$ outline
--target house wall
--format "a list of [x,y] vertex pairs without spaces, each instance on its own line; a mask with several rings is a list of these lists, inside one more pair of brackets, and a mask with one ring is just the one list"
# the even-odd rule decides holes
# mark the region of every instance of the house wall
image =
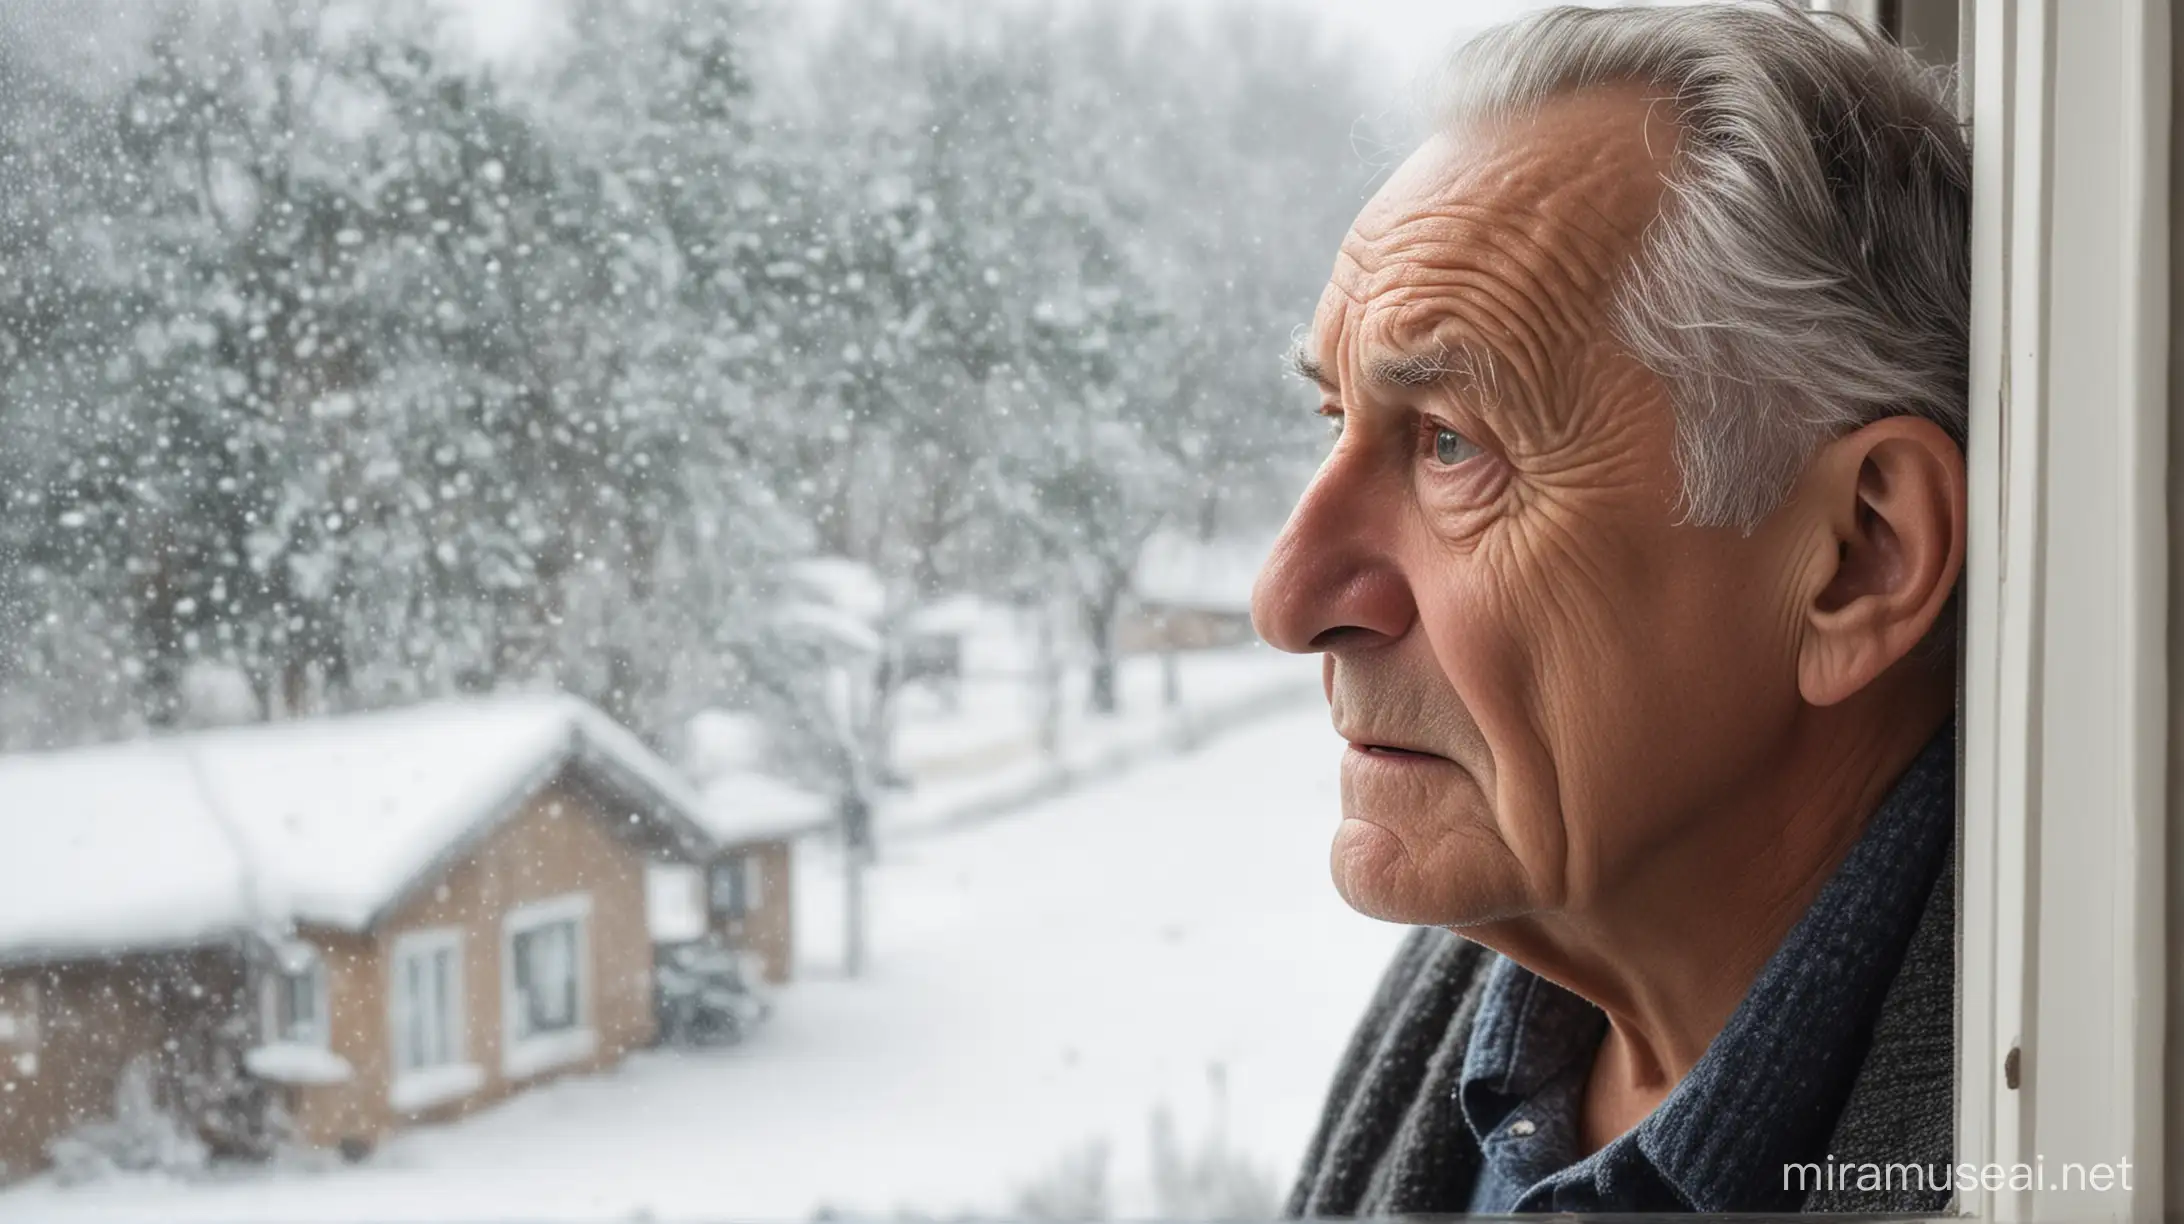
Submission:
[[0,1041],[0,1183],[47,1167],[47,1145],[81,1122],[111,1117],[124,1068],[140,1056],[150,1060],[160,1103],[171,1105],[176,1079],[185,1070],[204,1068],[219,1054],[215,1047],[220,1023],[242,1014],[245,976],[240,955],[231,947],[0,968],[0,1012],[10,1017],[8,1038]]
[[388,1030],[386,978],[387,969],[378,940],[371,935],[307,928],[297,935],[317,948],[325,972],[329,1048],[349,1064],[355,1077],[346,1084],[287,1088],[287,1104],[292,1120],[303,1140],[330,1147],[350,1138],[374,1145],[392,1123],[385,1106],[388,1060],[383,1054]]
[[794,949],[791,843],[786,839],[745,844],[723,854],[722,862],[756,861],[760,882],[760,904],[740,919],[709,909],[715,932],[732,946],[757,952],[763,960],[765,981],[776,984],[788,982],[792,974]]
[[[304,1137],[319,1144],[375,1144],[398,1125],[456,1117],[502,1099],[527,1085],[563,1074],[599,1070],[615,1064],[628,1050],[650,1044],[655,1030],[652,947],[646,924],[644,856],[609,830],[615,818],[580,789],[559,782],[543,790],[467,855],[367,936],[305,931],[327,963],[332,1045],[355,1072],[345,1084],[292,1088],[291,1107]],[[590,984],[588,1026],[598,1038],[590,1056],[537,1073],[513,1078],[503,1070],[503,918],[517,906],[581,892],[591,896],[586,945]],[[466,1056],[483,1073],[479,1088],[465,1096],[413,1113],[398,1113],[388,1101],[393,1074],[390,1017],[393,946],[406,933],[448,926],[461,930]]]

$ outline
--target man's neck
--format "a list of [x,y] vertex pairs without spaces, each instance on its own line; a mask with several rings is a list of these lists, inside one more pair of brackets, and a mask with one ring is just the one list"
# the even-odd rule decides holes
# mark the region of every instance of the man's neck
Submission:
[[1873,812],[1949,714],[1949,695],[1898,697],[1892,709],[1817,711],[1794,729],[1784,766],[1724,803],[1686,837],[1656,856],[1643,877],[1627,880],[1585,907],[1461,929],[1461,933],[1601,1007],[1610,1021],[1588,1087],[1580,1140],[1587,1151],[1603,1145],[1650,1113],[1696,1063],[1749,991],[1754,980],[1864,830]]

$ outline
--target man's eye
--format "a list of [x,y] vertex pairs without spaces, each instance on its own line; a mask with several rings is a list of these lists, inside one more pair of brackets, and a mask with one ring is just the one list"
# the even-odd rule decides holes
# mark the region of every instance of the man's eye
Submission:
[[1328,435],[1330,440],[1339,439],[1343,431],[1345,414],[1338,410],[1323,410],[1321,414],[1327,422]]
[[1483,449],[1456,431],[1444,427],[1435,429],[1434,444],[1436,461],[1444,465],[1456,465],[1482,453]]

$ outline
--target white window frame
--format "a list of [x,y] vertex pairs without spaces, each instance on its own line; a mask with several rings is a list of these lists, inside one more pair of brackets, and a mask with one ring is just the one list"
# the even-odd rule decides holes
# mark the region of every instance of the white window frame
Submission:
[[[412,1113],[461,1098],[483,1086],[483,1070],[468,1060],[465,943],[460,927],[439,927],[406,932],[393,939],[388,958],[389,988],[388,999],[389,1027],[387,1047],[390,1066],[389,1103],[397,1112]],[[412,959],[445,951],[451,953],[452,970],[440,1017],[447,1026],[449,1058],[441,1063],[406,1069],[402,1066],[408,991],[407,963]]]
[[[279,949],[272,972],[265,974],[261,999],[261,1028],[266,1042],[328,1048],[331,1040],[330,993],[329,975],[323,959],[310,945],[293,945]],[[316,1031],[300,1039],[293,1035],[284,1024],[284,996],[292,981],[308,977],[317,1024]]]
[[[2051,0],[1974,0],[1961,11],[1972,24],[1970,89],[1974,158],[1974,260],[1965,671],[1957,1161],[1978,1169],[2039,1165],[2046,1186],[1959,1189],[1957,1211],[1990,1219],[2158,1218],[2163,1207],[2168,553],[2169,12],[2162,0],[2061,4]],[[2131,1187],[2060,1186],[2061,1168],[2131,1161]]]
[[[526,1078],[591,1058],[598,1048],[594,994],[596,979],[592,963],[591,915],[594,907],[589,893],[572,893],[514,907],[503,917],[501,941],[502,1073],[510,1079]],[[573,1027],[545,1034],[529,1034],[523,1031],[526,1011],[517,990],[515,948],[517,936],[560,923],[573,923],[577,1013]]]

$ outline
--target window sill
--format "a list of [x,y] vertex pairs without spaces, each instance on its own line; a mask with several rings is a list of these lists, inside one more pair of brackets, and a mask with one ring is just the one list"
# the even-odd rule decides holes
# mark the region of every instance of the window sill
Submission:
[[293,1085],[320,1085],[344,1082],[351,1078],[352,1068],[347,1061],[323,1046],[300,1042],[277,1042],[249,1049],[243,1057],[245,1069],[258,1078],[272,1082]]
[[503,1073],[510,1078],[524,1078],[590,1058],[598,1047],[597,1033],[588,1027],[512,1041],[506,1048],[503,1060]]
[[389,1105],[398,1112],[415,1113],[468,1095],[484,1085],[484,1069],[473,1063],[454,1063],[406,1072],[396,1077],[389,1091]]

